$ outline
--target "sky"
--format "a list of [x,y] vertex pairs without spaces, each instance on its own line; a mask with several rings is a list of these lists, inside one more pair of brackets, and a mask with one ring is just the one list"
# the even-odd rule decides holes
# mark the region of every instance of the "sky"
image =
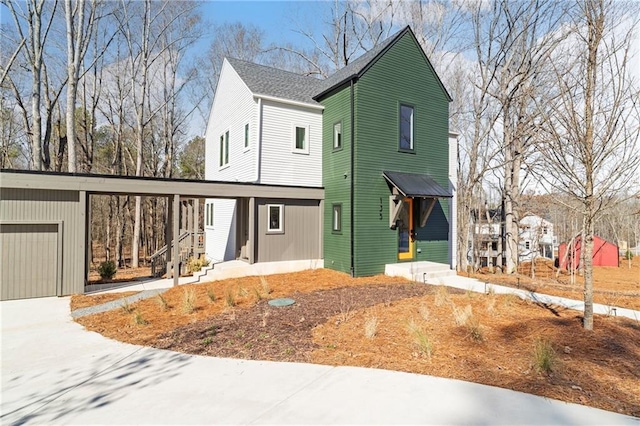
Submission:
[[[202,5],[203,19],[213,24],[231,23],[239,21],[245,24],[252,24],[263,30],[267,44],[275,43],[280,44],[291,42],[297,45],[306,43],[306,38],[294,31],[302,24],[309,25],[309,17],[316,15],[325,7],[330,7],[330,3],[325,1],[245,1],[241,0],[229,1],[208,0]],[[212,32],[204,37],[209,45]],[[318,19],[317,24],[322,24]]]

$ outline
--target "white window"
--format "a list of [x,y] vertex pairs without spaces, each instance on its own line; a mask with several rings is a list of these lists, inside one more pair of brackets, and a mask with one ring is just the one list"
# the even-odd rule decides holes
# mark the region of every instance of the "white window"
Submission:
[[249,123],[246,123],[244,127],[244,148],[247,149],[249,148]]
[[547,227],[543,227],[543,234],[546,235],[548,234],[548,229]]
[[219,164],[221,168],[229,164],[229,131],[227,131],[222,135],[220,137],[220,153]]
[[403,151],[414,151],[414,108],[410,106],[406,105],[400,105],[400,126],[399,149]]
[[284,211],[284,205],[280,204],[279,205],[267,204],[267,218],[268,222],[267,231],[269,233],[283,233],[284,231],[283,215]]
[[214,225],[214,204],[206,204],[205,221],[205,225],[211,227],[215,226]]
[[292,151],[297,153],[309,154],[309,126],[294,125],[293,130],[293,142]]
[[336,150],[342,149],[342,133],[341,122],[334,124],[333,146],[333,149]]
[[342,220],[342,216],[341,212],[342,204],[334,204],[333,207],[332,229],[335,232],[341,232],[342,228],[341,227]]

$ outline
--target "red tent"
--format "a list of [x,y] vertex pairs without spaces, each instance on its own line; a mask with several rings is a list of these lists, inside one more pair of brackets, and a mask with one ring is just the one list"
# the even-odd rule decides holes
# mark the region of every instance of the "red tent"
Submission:
[[[597,236],[594,236],[593,263],[594,266],[619,266],[619,253],[618,246]],[[581,255],[582,243],[581,235],[579,235],[574,239],[574,244],[569,247],[570,251],[565,259],[565,255],[567,248],[567,243],[560,244],[558,252],[559,257],[560,267],[566,269],[573,264],[574,269],[578,269]]]

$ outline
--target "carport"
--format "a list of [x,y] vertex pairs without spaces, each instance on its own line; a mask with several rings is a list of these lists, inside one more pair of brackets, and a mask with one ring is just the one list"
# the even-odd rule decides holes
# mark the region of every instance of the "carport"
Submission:
[[[94,195],[117,195],[167,197],[170,205],[167,241],[168,246],[179,238],[181,201],[187,199],[219,198],[238,199],[247,199],[249,207],[249,243],[256,240],[256,198],[267,198],[320,200],[324,199],[324,189],[316,188],[240,183],[102,175],[6,170],[0,170],[0,300],[6,300],[83,293],[88,275],[88,249],[90,242],[90,225],[89,196]],[[169,250],[168,260],[179,258],[179,244],[173,244],[173,250]],[[173,282],[177,286],[179,275],[174,267]]]

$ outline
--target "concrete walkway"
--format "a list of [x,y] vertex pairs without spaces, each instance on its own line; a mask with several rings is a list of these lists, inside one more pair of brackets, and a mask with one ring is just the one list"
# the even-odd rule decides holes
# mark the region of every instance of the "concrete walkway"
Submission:
[[69,318],[69,298],[45,298],[17,301],[0,302],[2,325],[2,389],[0,407],[0,423],[5,424],[437,424],[552,424],[601,425],[624,424],[640,426],[640,419],[498,388],[442,378],[372,369],[237,360],[193,356],[116,342],[84,329]]

